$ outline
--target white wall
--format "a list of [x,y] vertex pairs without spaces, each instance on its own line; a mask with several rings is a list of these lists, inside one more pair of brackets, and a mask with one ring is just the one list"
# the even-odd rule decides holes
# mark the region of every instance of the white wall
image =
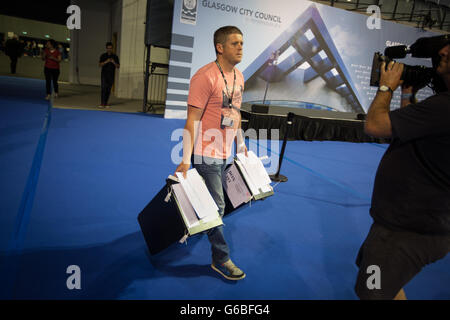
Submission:
[[106,42],[111,41],[112,29],[112,19],[111,15],[113,2],[109,0],[72,0],[71,3],[79,6],[81,10],[81,30],[71,30],[71,48],[72,60],[70,76],[70,82],[77,83],[95,85],[100,85],[101,78],[100,74],[101,70],[98,65],[100,55],[106,51],[105,46]]
[[144,41],[145,33],[146,8],[147,0],[122,0],[122,23],[120,53],[121,66],[118,80],[116,93],[118,97],[125,98],[142,98],[143,92],[144,51],[145,47]]
[[120,57],[121,32],[122,18],[122,0],[113,0],[113,2],[111,5],[111,36],[115,33],[117,33],[117,43],[116,54]]
[[[147,0],[122,0],[122,19],[121,30],[120,53],[121,66],[117,83],[116,95],[122,98],[143,99],[144,91],[144,83],[145,61],[146,57],[145,52],[145,32],[146,10]],[[169,50],[166,49],[151,47],[151,61],[168,64],[169,56]]]

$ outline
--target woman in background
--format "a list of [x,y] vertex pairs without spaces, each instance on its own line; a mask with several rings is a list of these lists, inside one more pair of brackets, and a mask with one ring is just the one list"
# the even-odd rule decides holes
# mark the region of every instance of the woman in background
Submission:
[[46,80],[46,91],[47,93],[46,100],[49,100],[51,97],[51,84],[53,80],[53,89],[55,93],[55,98],[59,97],[58,96],[58,80],[60,73],[60,63],[62,59],[61,54],[57,47],[56,41],[52,39],[48,40],[42,53],[42,59],[45,61],[44,72]]

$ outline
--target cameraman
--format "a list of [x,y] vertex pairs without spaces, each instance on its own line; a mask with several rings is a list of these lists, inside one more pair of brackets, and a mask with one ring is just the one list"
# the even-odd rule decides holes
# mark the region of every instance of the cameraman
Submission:
[[[387,66],[383,63],[381,67],[380,87],[369,109],[365,126],[365,133],[375,137],[392,138],[392,142],[381,160],[376,175],[370,212],[374,222],[365,241],[359,251],[356,263],[360,269],[354,290],[360,299],[406,299],[403,288],[424,266],[445,257],[450,250],[450,46],[448,41],[438,52],[440,58],[439,63],[435,68],[436,73],[445,84],[436,94],[421,102],[410,103],[410,98],[420,88],[406,87],[400,79],[405,65],[391,61]],[[390,104],[393,92],[402,84],[402,107],[390,112]],[[374,278],[368,279],[374,274],[367,271],[369,266],[379,266],[381,286],[370,289],[368,285]]]

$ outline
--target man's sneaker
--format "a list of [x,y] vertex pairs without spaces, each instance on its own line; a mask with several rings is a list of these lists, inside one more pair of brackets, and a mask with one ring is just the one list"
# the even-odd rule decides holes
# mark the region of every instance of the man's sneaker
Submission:
[[105,108],[106,107],[102,104],[97,107],[101,109]]
[[216,271],[222,275],[225,278],[229,280],[240,280],[242,279],[246,276],[244,272],[234,265],[234,263],[230,260],[229,260],[221,265],[219,265],[211,264],[212,269]]

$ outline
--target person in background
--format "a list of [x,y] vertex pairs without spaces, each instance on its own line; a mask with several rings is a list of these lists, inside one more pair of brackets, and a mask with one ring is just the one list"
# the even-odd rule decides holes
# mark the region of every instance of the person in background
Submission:
[[64,61],[67,61],[68,59],[68,52],[66,47],[62,46],[62,57]]
[[52,39],[47,41],[45,48],[42,52],[41,58],[45,61],[44,72],[46,80],[46,100],[49,100],[51,98],[52,88],[51,86],[53,81],[53,90],[55,94],[55,98],[58,98],[59,89],[58,86],[58,80],[60,73],[60,68],[61,56],[60,52],[56,49],[56,41]]
[[18,39],[18,36],[14,34],[12,38],[8,39],[5,44],[5,52],[7,56],[9,56],[11,62],[10,63],[10,69],[12,74],[16,74],[16,73],[18,58],[22,56],[23,52],[23,48],[21,44]]
[[64,54],[64,49],[62,44],[60,42],[57,47],[57,48],[61,55],[61,56],[63,60]]
[[5,43],[4,39],[1,39],[0,42],[0,52],[5,52]]
[[25,41],[23,39],[19,39],[20,47],[20,57],[23,56],[25,51],[26,45]]
[[30,56],[32,55],[31,50],[31,41],[27,41],[24,49],[24,53],[26,56]]
[[37,42],[38,56],[41,56],[43,52],[46,48],[46,42],[39,41]]
[[32,56],[34,57],[39,56],[39,49],[35,40],[34,42],[33,40],[32,45]]
[[109,41],[106,45],[106,53],[101,54],[99,61],[99,67],[101,67],[101,105],[99,105],[99,108],[109,108],[108,102],[115,77],[115,69],[120,68],[120,64],[119,59],[117,55],[113,53],[113,44]]

